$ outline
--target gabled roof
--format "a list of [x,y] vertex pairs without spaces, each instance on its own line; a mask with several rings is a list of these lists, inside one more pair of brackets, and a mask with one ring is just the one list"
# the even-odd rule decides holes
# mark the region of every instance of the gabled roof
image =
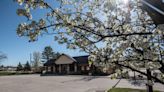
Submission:
[[56,59],[55,64],[70,64],[76,62],[76,60],[70,56],[66,54],[63,54],[61,55]]
[[73,60],[75,63],[76,61],[76,60],[70,56],[66,54],[62,54],[59,58],[63,55],[64,55],[69,58]]
[[79,64],[88,64],[88,56],[90,55],[87,55],[83,56],[79,56],[73,57],[77,62]]

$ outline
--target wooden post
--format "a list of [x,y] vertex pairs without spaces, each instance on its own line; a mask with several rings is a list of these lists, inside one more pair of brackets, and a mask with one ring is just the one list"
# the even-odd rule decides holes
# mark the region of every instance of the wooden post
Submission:
[[46,66],[46,72],[48,72],[48,66]]
[[59,73],[61,73],[61,64],[59,64]]
[[74,64],[74,71],[76,74],[77,70],[77,64]]
[[48,66],[48,72],[51,72],[51,66]]
[[67,73],[68,75],[70,71],[70,67],[68,63],[67,65]]
[[56,68],[57,67],[53,66],[53,73],[56,73]]
[[89,67],[89,71],[88,75],[91,76],[93,72],[93,67],[92,65]]

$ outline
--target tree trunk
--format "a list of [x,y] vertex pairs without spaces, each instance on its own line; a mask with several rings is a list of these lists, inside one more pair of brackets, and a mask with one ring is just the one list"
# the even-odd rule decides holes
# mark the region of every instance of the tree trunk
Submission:
[[134,79],[136,82],[136,76],[135,71],[133,71],[134,73]]
[[153,92],[153,88],[152,84],[149,83],[152,81],[151,77],[151,73],[150,69],[146,69],[147,75],[147,85],[146,83],[147,88],[147,92]]

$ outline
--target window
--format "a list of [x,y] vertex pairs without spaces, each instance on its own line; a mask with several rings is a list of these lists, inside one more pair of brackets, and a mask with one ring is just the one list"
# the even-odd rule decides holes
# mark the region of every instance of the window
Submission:
[[81,66],[81,70],[84,71],[84,66]]

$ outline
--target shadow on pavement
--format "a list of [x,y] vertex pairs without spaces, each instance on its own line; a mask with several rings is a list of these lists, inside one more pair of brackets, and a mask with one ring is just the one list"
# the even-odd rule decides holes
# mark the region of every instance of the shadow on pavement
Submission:
[[133,79],[128,79],[128,82],[135,86],[144,86],[145,84],[145,80],[141,80]]
[[101,76],[85,76],[85,77],[78,79],[71,80],[65,81],[64,81],[61,83],[70,82],[83,81],[90,81],[94,79],[101,78],[103,77]]

